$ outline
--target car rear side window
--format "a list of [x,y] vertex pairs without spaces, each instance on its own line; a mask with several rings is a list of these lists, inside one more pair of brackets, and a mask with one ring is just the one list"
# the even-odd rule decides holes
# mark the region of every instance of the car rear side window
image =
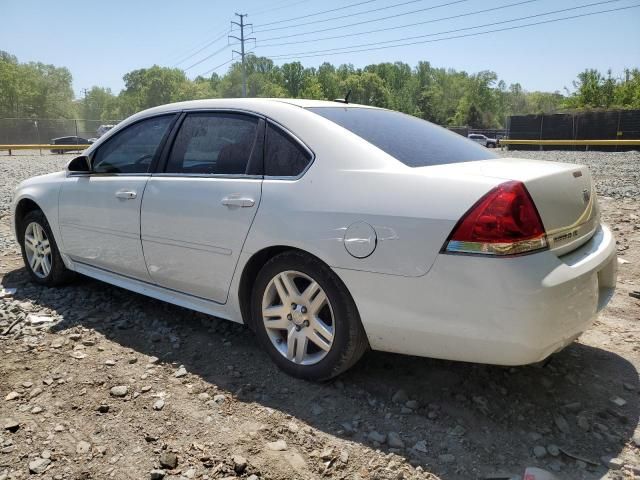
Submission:
[[424,120],[398,112],[380,109],[351,107],[313,107],[309,110],[332,121],[362,138],[408,166],[413,167],[421,167],[496,158],[496,156],[483,147],[455,133]]
[[143,120],[125,128],[106,141],[106,143],[98,148],[92,160],[92,170],[96,173],[147,173],[160,144],[174,119],[174,115],[164,115]]
[[266,176],[287,177],[297,177],[304,171],[312,159],[312,155],[298,142],[280,128],[272,124],[268,124],[267,130],[264,172]]
[[258,134],[258,118],[246,115],[227,113],[200,113],[188,115],[183,122],[174,142],[166,169],[166,173],[207,174],[225,174],[229,175],[246,174],[250,159],[256,147],[256,141]]

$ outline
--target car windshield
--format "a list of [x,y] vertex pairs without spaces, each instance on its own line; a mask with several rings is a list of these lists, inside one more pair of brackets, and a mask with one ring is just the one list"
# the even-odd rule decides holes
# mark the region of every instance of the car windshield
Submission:
[[424,120],[395,111],[379,109],[351,107],[310,107],[309,110],[339,125],[364,139],[408,166],[417,167],[438,165],[496,158],[496,156],[484,147],[455,133]]

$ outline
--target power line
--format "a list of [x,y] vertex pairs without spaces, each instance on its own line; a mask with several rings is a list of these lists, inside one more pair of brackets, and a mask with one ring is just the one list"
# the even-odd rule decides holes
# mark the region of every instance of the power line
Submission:
[[303,52],[295,54],[287,54],[272,56],[268,58],[275,59],[296,59],[314,57],[329,54],[339,54],[356,53],[368,51],[372,51],[398,47],[432,43],[455,39],[470,37],[505,31],[515,30],[528,27],[591,16],[601,14],[631,9],[640,7],[640,4],[587,13],[565,17],[509,27],[453,36],[430,40],[426,40],[414,42],[410,42],[393,45],[375,47],[336,52],[337,49],[331,49],[322,51],[310,52]]
[[[350,25],[355,25],[364,23],[368,23],[385,20],[392,18],[414,14],[439,8],[470,1],[471,0],[456,0],[433,6],[398,14],[376,19],[366,21]],[[409,1],[361,12],[356,12],[349,15],[351,16],[364,15],[383,10],[385,10],[412,3],[423,0],[409,0]],[[294,26],[299,27],[318,23],[322,23],[335,20],[343,19],[344,15],[341,16],[301,23]],[[290,28],[293,26],[282,26],[280,27],[276,27],[254,31],[255,33],[259,33]]]
[[[329,50],[340,50],[349,49],[372,46],[430,37],[440,35],[459,32],[469,30],[508,23],[540,17],[569,11],[573,11],[585,8],[618,2],[623,0],[602,0],[604,1],[594,2],[589,4],[536,14],[521,17],[517,18],[467,27],[427,34],[405,37],[391,40],[353,45],[346,47],[339,47]],[[260,48],[297,44],[303,42],[284,42],[284,43],[265,45],[260,45]],[[328,51],[326,50],[311,51],[306,53],[314,53]],[[316,39],[316,41],[327,40],[325,39]],[[430,21],[432,23],[439,19],[435,19]],[[535,0],[526,0],[530,2]],[[519,2],[521,4],[527,2]]]
[[222,52],[226,49],[232,46],[228,44],[219,49],[213,53],[207,56],[193,64],[189,66],[184,69],[185,71],[189,70],[194,67],[215,56]]
[[[332,36],[305,40],[297,40],[295,44],[303,43],[307,43],[335,39],[345,38],[393,30],[401,29],[447,20],[465,17],[513,7],[540,1],[542,0],[523,0],[518,2],[471,12],[450,16],[397,26],[383,28],[360,32]],[[264,39],[263,41],[295,37],[303,34],[297,35],[288,35]],[[281,46],[290,44],[291,42],[285,43],[259,45],[262,47]],[[323,29],[322,32],[328,29]]]
[[[169,58],[172,59],[166,63],[173,63],[176,59],[181,57],[190,53],[195,49],[199,48],[203,45],[205,45],[211,41],[210,38],[212,37],[209,37],[203,41],[200,41],[194,44],[190,47],[182,49],[173,53]],[[220,31],[214,35],[216,37],[222,34],[222,31]],[[226,27],[225,32],[229,29]]]
[[[209,74],[230,63],[234,61],[235,59],[233,58],[231,59],[226,61],[196,76],[204,76]],[[251,51],[245,52],[246,57],[247,56],[254,53],[254,50],[249,50]]]
[[265,13],[269,13],[298,5],[309,1],[311,0],[302,0],[296,1],[286,5],[278,6],[280,4],[286,3],[290,0],[284,0],[286,1],[276,2],[276,4],[269,8],[257,11],[252,13],[253,16],[261,15]]
[[226,30],[214,39],[205,44],[204,46],[196,51],[190,55],[184,58],[178,62],[173,65],[174,67],[179,65],[192,58],[196,55],[225,37],[230,31],[231,30],[227,28]]
[[196,76],[204,76],[209,74],[230,63],[234,60],[233,58],[229,60],[216,66],[209,70],[198,75]]
[[[342,10],[365,4],[372,3],[379,0],[366,0],[351,4],[349,4],[344,6],[322,11],[308,14],[296,17],[259,24],[258,27],[266,26],[276,24],[283,23],[315,16]],[[417,1],[424,1],[422,0],[413,0],[407,3],[413,3]]]

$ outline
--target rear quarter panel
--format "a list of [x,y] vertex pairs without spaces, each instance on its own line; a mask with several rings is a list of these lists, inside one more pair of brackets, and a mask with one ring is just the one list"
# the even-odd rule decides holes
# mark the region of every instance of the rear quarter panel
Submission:
[[[314,114],[306,112],[314,118],[293,123],[283,120],[285,126],[294,125],[293,132],[315,152],[315,160],[307,172],[298,180],[264,179],[260,206],[243,251],[251,254],[269,246],[284,245],[302,249],[318,257],[333,267],[415,277],[424,275],[428,272],[447,237],[458,220],[473,203],[496,184],[496,180],[471,175],[461,180],[450,169],[440,172],[438,167],[412,168],[406,166],[357,136]],[[377,236],[377,247],[370,256],[359,260],[345,250],[344,237],[346,229],[355,222],[366,222],[374,228]]]

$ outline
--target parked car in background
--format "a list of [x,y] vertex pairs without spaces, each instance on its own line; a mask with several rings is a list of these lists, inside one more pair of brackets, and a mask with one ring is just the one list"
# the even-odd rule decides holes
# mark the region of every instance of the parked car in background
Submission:
[[[83,145],[77,151],[81,151],[85,149],[87,145],[89,145],[93,143],[92,139],[87,139],[82,137],[76,136],[65,136],[51,139],[51,145]],[[71,149],[51,149],[51,152],[60,154],[68,152],[76,151],[77,150]]]
[[97,138],[99,138],[113,128],[116,125],[110,124],[106,125],[100,125],[97,130]]
[[498,140],[493,138],[489,138],[482,134],[468,134],[468,138],[473,141],[488,148],[496,148],[498,144]]
[[585,331],[613,294],[617,276],[616,240],[602,223],[591,175],[587,166],[501,157],[457,134],[410,115],[367,106],[298,99],[221,99],[184,102],[157,107],[129,117],[68,164],[66,171],[31,178],[17,186],[12,205],[15,231],[28,273],[34,282],[48,286],[60,285],[76,272],[178,305],[248,325],[275,363],[292,376],[326,381],[350,367],[369,349],[471,362],[516,365],[538,362],[565,347]]

